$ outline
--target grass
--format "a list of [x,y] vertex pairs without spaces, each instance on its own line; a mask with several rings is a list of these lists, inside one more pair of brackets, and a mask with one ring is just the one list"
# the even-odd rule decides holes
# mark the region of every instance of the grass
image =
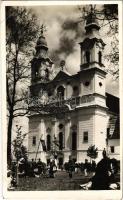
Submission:
[[[87,183],[92,176],[92,174],[89,174],[86,178],[83,173],[79,172],[80,173],[74,173],[72,179],[69,178],[69,174],[64,171],[59,171],[54,175],[56,175],[55,178],[51,178],[39,177],[40,178],[32,177],[27,177],[19,178],[19,182],[18,187],[14,190],[19,191],[48,191],[61,190],[59,191],[66,190],[81,190],[80,185],[84,183]],[[117,181],[119,181],[119,175],[117,178]]]
[[39,177],[40,178],[33,177],[19,178],[19,182],[18,187],[14,190],[21,191],[45,191],[62,190],[79,190],[80,188],[80,184],[82,184],[88,182],[90,178],[93,175],[89,175],[88,177],[83,176],[85,175],[81,173],[74,173],[72,179],[69,178],[69,174],[64,171],[59,171],[55,173],[55,178],[51,178]]

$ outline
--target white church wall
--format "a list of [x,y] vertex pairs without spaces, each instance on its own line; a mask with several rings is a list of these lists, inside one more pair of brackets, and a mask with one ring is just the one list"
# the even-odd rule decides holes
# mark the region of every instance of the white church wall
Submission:
[[[88,75],[83,76],[81,82],[81,96],[91,94],[93,93],[93,87],[94,89],[93,80],[93,76],[88,74]],[[87,86],[84,84],[87,82],[89,82],[89,85]]]
[[103,99],[101,96],[95,96],[95,104],[105,107],[106,106],[106,102],[104,97]]
[[97,146],[98,150],[98,156],[97,160],[100,160],[102,157],[102,152],[105,147],[106,149],[106,136],[107,132],[106,134],[107,128],[107,120],[108,120],[105,110],[104,112],[100,110],[96,110],[96,112],[94,116],[94,124],[95,122],[94,129],[94,143],[96,148]]
[[[40,121],[39,121],[35,119],[30,119],[29,122],[29,128],[28,143],[28,150],[30,151],[34,151],[35,149],[38,145],[39,137],[40,125]],[[36,136],[36,145],[34,145],[32,144],[33,136]]]
[[101,94],[101,95],[105,96],[105,78],[101,75],[98,73],[95,74],[94,82],[95,88],[94,89],[95,93]]
[[71,98],[73,92],[73,88],[72,88],[71,84],[68,84],[66,87],[67,98]]
[[[78,121],[79,131],[78,145],[78,149],[81,150],[87,150],[90,145],[93,144],[93,131],[94,127],[93,116],[92,114],[88,114],[88,111],[83,112],[83,110],[81,110],[81,112],[79,114],[79,123]],[[88,142],[84,142],[84,132],[88,132]]]
[[[120,160],[120,139],[112,139],[108,140],[108,154],[110,158],[114,158],[118,160]],[[114,151],[112,154],[111,150],[111,147],[114,147]]]

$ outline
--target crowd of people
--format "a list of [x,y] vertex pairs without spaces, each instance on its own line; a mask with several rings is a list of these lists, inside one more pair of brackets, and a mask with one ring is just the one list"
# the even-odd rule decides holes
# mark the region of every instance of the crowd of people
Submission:
[[[117,161],[114,159],[109,159],[105,153],[104,151],[102,155],[104,157],[96,164],[95,160],[92,160],[90,163],[86,158],[84,163],[76,163],[73,159],[69,159],[69,161],[62,166],[61,170],[65,170],[68,174],[70,179],[71,178],[72,178],[74,173],[83,172],[85,177],[91,174],[91,177],[88,184],[87,183],[86,188],[90,188],[94,190],[103,189],[107,189],[109,188],[109,184],[115,182],[115,175],[118,171],[119,169]],[[43,176],[49,178],[55,178],[55,173],[58,171],[57,166],[55,162],[55,159],[49,162],[47,165],[39,159],[38,159],[37,163],[33,158],[31,162],[29,162],[22,158],[18,161],[18,165],[17,167],[17,163],[13,163],[11,171],[12,173],[12,182],[13,186],[16,185],[16,179],[17,173],[20,178],[23,177],[39,177]]]
[[85,162],[77,163],[70,159],[68,163],[67,161],[64,165],[64,168],[66,171],[71,173],[72,172],[78,173],[79,172],[84,172],[84,175],[86,176],[89,174],[87,173],[94,172],[95,172],[96,166],[96,162],[93,160],[90,162],[89,163],[87,159],[85,159]]

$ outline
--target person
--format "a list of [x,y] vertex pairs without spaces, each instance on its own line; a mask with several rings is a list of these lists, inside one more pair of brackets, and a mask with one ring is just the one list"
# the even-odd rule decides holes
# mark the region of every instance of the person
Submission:
[[41,159],[40,161],[40,157],[37,163],[38,173],[40,176],[42,172],[42,166],[43,168],[42,164]]
[[10,170],[7,171],[8,187],[9,190],[16,188],[14,187],[17,187],[17,181],[15,176],[14,176],[12,171]]
[[109,189],[110,182],[111,168],[111,164],[110,159],[105,155],[107,154],[103,154],[103,156],[102,160],[98,163],[95,171],[95,175],[93,176],[91,180],[92,182],[91,189],[94,190],[105,190]]
[[18,167],[17,165],[18,170],[17,168],[18,172],[19,177],[21,177],[25,176],[25,159],[24,158],[20,158],[18,162]]
[[54,174],[57,170],[55,163],[55,161],[54,160],[50,162],[49,175],[50,178],[54,178],[55,177]]
[[88,161],[89,160],[85,159],[84,168],[84,173],[86,177],[88,174]]
[[106,157],[107,156],[106,149],[104,148],[102,153],[103,157]]
[[72,159],[69,159],[68,166],[68,168],[69,172],[68,170],[69,174],[69,178],[72,178],[73,174],[72,173],[74,170],[74,163]]
[[31,168],[30,176],[34,177],[35,175],[34,170],[36,167],[36,161],[35,163],[34,159],[32,159],[30,168]]
[[94,174],[96,169],[96,163],[93,159],[92,161],[91,168],[92,173]]
[[85,190],[91,189],[92,190],[104,190],[115,189],[119,189],[120,187],[120,186],[116,181],[114,177],[114,175],[112,171],[112,160],[109,158],[104,154],[103,153],[103,158],[101,159],[97,165],[95,172],[95,175],[90,179],[88,183],[80,185],[82,189],[83,188]]

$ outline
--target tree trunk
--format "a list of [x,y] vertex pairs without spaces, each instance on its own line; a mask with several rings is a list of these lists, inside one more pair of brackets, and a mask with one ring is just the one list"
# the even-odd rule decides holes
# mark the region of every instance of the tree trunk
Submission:
[[11,167],[11,145],[12,131],[13,117],[13,112],[11,111],[8,124],[7,140],[7,163],[10,170]]

